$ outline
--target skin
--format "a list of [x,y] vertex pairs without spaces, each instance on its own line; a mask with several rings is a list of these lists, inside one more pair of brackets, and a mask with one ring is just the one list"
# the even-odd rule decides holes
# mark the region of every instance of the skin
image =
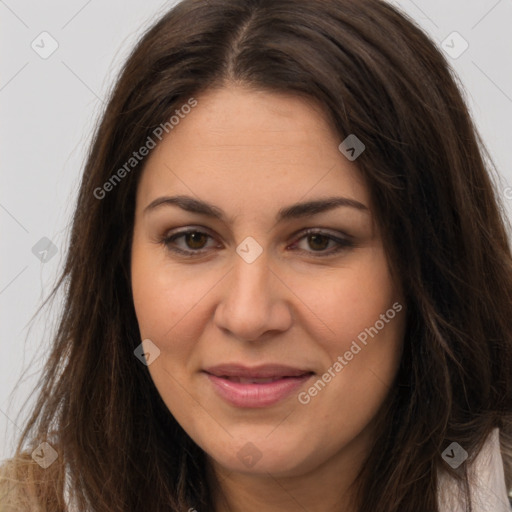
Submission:
[[[404,310],[389,321],[307,405],[299,403],[296,392],[279,403],[265,408],[245,409],[232,406],[218,396],[202,369],[216,364],[237,362],[250,366],[271,362],[313,370],[317,375],[298,391],[306,390],[350,348],[352,341],[397,302],[404,306],[401,291],[391,277],[380,234],[372,216],[368,191],[354,163],[345,158],[338,149],[341,139],[332,131],[318,105],[295,96],[256,91],[233,84],[197,96],[198,104],[149,155],[137,191],[131,274],[135,309],[142,339],[151,339],[161,352],[147,368],[162,398],[181,426],[209,456],[211,472],[220,482],[216,492],[217,512],[322,510],[327,511],[355,511],[349,487],[368,452],[374,435],[373,421],[393,382],[400,360],[405,320]],[[367,209],[340,207],[316,215],[276,223],[277,210],[291,204],[334,196],[344,196],[362,203]],[[228,218],[224,221],[167,205],[144,212],[145,208],[158,197],[180,194],[207,201],[224,210]],[[206,234],[192,240],[182,236],[169,245],[191,251],[204,251],[200,256],[189,257],[174,253],[161,240],[191,226]],[[250,235],[264,251],[251,264],[241,258],[235,249]],[[236,454],[250,441],[262,457],[250,468]],[[328,255],[337,246],[327,236],[353,237],[354,245]],[[312,239],[302,233],[305,228],[321,229],[328,238]]]

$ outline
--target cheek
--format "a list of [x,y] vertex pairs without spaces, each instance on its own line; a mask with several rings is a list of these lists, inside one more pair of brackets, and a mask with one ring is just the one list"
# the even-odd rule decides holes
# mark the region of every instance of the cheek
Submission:
[[[198,349],[197,343],[205,326],[198,318],[206,318],[209,313],[205,308],[208,296],[221,276],[213,276],[203,272],[200,279],[192,266],[179,268],[165,260],[165,251],[163,256],[156,256],[155,252],[140,246],[134,246],[132,253],[132,288],[135,311],[142,339],[150,338],[158,347],[161,355],[147,367],[154,384],[166,406],[181,425],[196,439],[202,430],[202,425],[209,424],[210,418],[199,394],[195,393],[191,376],[198,367],[197,355]],[[222,433],[215,431],[216,423],[210,426],[211,433],[222,439]],[[224,450],[229,451],[229,445]]]
[[386,259],[382,250],[378,248],[359,253],[357,258],[346,268],[336,268],[316,279],[306,278],[295,280],[294,292],[300,297],[311,311],[311,318],[316,320],[310,322],[311,331],[309,335],[323,345],[332,358],[349,349],[351,342],[378,322],[378,329],[383,337],[393,338],[393,320],[383,324],[380,316],[396,318],[395,310],[391,310],[389,316],[385,314],[400,297],[390,275]]
[[179,267],[166,260],[165,251],[158,255],[152,250],[134,246],[132,254],[132,285],[134,306],[142,339],[149,338],[158,346],[162,354],[172,356],[164,359],[171,362],[175,368],[186,362],[194,351],[195,344],[204,326],[198,320],[199,314],[203,319],[205,314],[204,306],[207,302],[208,293],[212,291],[221,276],[214,273],[202,273],[200,280],[193,265]]
[[[333,268],[331,272],[318,272],[314,278],[309,275],[302,275],[284,270],[283,277],[299,301],[294,307],[303,309],[301,328],[309,331],[310,337],[323,347],[333,360],[350,348],[351,342],[378,322],[395,301],[396,297],[383,252],[379,249],[367,251],[347,268]],[[214,306],[209,307],[208,296],[222,280],[224,273],[215,271],[201,273],[200,279],[194,265],[177,265],[166,260],[165,250],[156,257],[154,250],[145,249],[140,243],[134,245],[132,255],[132,283],[134,304],[142,339],[148,338],[158,345],[161,351],[172,353],[175,359],[180,360],[194,351],[194,341],[200,338],[206,316],[214,314]],[[391,326],[387,325],[379,337],[393,338]],[[385,349],[385,343],[380,343],[380,350]]]
[[[324,388],[320,385],[307,395],[301,395],[307,402],[294,397],[293,405],[297,412],[289,432],[308,432],[309,442],[317,445],[315,457],[327,456],[354,437],[370,422],[388,391],[399,361],[404,311],[399,312],[372,337],[368,332],[400,298],[395,291],[383,253],[378,249],[361,252],[344,267],[318,269],[316,273],[302,272],[289,266],[278,269],[279,276],[287,284],[281,290],[296,315],[292,326],[300,335],[313,363],[326,372],[331,367],[331,377]],[[152,378],[169,410],[195,440],[204,440],[205,448],[213,437],[226,444],[218,453],[231,453],[230,440],[209,414],[216,403],[206,403],[193,376],[200,365],[200,357],[209,348],[205,333],[208,321],[212,319],[219,301],[228,297],[218,292],[228,271],[219,267],[198,273],[197,266],[171,264],[163,251],[161,256],[143,246],[134,248],[132,255],[132,282],[134,303],[142,338],[151,338],[160,349],[162,357],[149,367]],[[295,451],[301,433],[278,439],[280,448],[287,457]],[[367,334],[366,345],[359,341],[359,350],[351,345],[361,333]],[[346,358],[341,372],[332,368],[334,364],[348,353],[351,359]]]
[[316,281],[314,287],[305,279],[302,283],[302,288],[296,290],[298,296],[305,297],[316,321],[310,323],[309,337],[321,347],[324,355],[322,374],[318,376],[322,382],[313,383],[301,397],[301,403],[308,404],[320,417],[329,416],[345,423],[348,411],[352,411],[352,421],[362,425],[374,415],[389,389],[395,376],[400,361],[405,322],[405,309],[402,298],[391,277],[383,251],[377,249],[367,252],[347,269],[336,269],[332,275]]

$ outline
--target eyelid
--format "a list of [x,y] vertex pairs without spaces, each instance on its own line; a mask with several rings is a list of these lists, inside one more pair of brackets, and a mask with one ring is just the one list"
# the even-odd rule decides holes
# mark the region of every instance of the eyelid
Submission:
[[334,235],[331,230],[324,228],[304,228],[296,233],[293,238],[298,237],[291,245],[296,245],[303,239],[311,235],[319,235],[327,238],[336,244],[335,247],[324,251],[313,251],[297,250],[300,252],[320,258],[322,257],[327,258],[330,256],[334,256],[343,251],[355,247],[355,242],[353,237],[345,233],[336,232]]
[[161,243],[170,251],[191,256],[196,255],[201,255],[207,251],[205,249],[191,250],[185,250],[173,247],[170,247],[171,242],[186,235],[190,233],[198,233],[207,235],[211,239],[215,239],[208,229],[201,226],[190,226],[188,227],[167,233],[158,241]]
[[[331,230],[327,228],[320,228],[303,228],[291,235],[295,240],[286,248],[296,245],[303,239],[310,235],[320,235],[326,237],[337,245],[335,247],[324,251],[310,251],[298,249],[299,253],[307,254],[319,258],[323,257],[326,258],[332,255],[335,255],[344,250],[347,250],[355,246],[354,238],[346,233],[342,233],[336,232],[334,235]],[[159,240],[169,251],[189,257],[198,257],[208,252],[208,249],[186,250],[171,246],[171,242],[190,233],[206,234],[211,239],[217,238],[212,235],[209,229],[201,226],[188,226],[188,227],[172,231],[166,234]]]

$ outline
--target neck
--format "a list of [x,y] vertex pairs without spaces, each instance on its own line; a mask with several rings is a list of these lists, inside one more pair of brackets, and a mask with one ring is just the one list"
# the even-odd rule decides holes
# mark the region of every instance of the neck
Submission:
[[306,487],[296,480],[287,478],[277,478],[270,475],[257,477],[243,477],[231,475],[224,478],[221,489],[215,494],[216,512],[282,512],[313,511],[320,510],[324,512],[355,512],[356,508],[349,505],[351,498],[346,489],[342,490],[339,485],[339,479],[335,482],[331,482],[331,489],[335,489],[334,493],[325,494],[325,483],[320,489],[311,485]]

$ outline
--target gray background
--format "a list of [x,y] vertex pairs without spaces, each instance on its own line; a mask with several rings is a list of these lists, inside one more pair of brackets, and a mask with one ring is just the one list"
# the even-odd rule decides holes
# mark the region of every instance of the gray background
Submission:
[[[0,47],[2,51],[0,78],[0,130],[1,160],[0,219],[2,262],[0,273],[1,356],[0,361],[0,460],[11,456],[19,430],[32,402],[29,391],[38,382],[61,302],[30,322],[37,308],[50,291],[63,261],[74,203],[87,148],[97,119],[116,74],[141,33],[175,2],[156,0],[147,1],[93,0],[40,1],[30,0],[0,0]],[[464,43],[449,35],[456,31],[468,42],[469,48],[457,58],[446,55],[463,84],[468,105],[501,176],[499,188],[508,216],[512,216],[512,121],[512,0],[397,0],[392,2],[409,14],[427,31],[440,47],[459,53]],[[44,237],[50,239],[56,253],[48,252],[44,263],[32,249]],[[56,51],[45,59],[40,56],[51,49],[51,44],[58,44]],[[47,36],[39,36],[47,31],[56,43]],[[23,380],[18,380],[26,369]]]

